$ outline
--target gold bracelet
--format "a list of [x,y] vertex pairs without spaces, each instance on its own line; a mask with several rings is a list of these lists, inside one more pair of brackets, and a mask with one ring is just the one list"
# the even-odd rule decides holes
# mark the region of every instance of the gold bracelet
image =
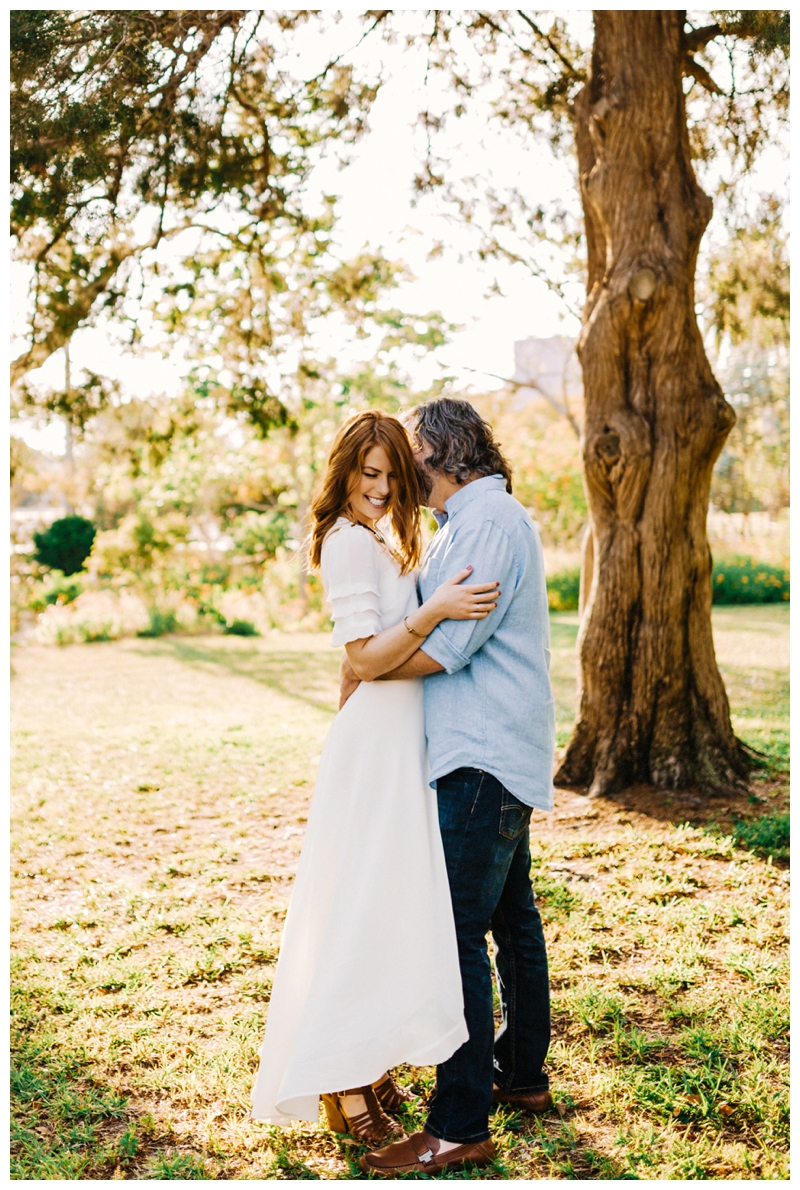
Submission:
[[409,633],[414,635],[421,639],[426,639],[426,634],[421,634],[411,627],[408,622],[408,616],[406,616],[403,621],[404,625]]

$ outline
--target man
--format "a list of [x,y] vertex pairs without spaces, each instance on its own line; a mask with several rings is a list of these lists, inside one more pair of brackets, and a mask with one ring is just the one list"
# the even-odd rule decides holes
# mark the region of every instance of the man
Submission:
[[[532,807],[552,809],[554,706],[549,681],[549,621],[541,546],[535,528],[522,506],[511,496],[511,471],[486,424],[467,402],[441,398],[414,409],[408,427],[426,500],[440,526],[425,556],[418,581],[423,600],[441,583],[472,564],[472,582],[499,580],[501,595],[496,610],[481,621],[443,621],[408,662],[385,677],[392,680],[424,675],[426,733],[453,904],[469,1040],[437,1070],[437,1087],[423,1132],[363,1156],[361,1169],[389,1179],[411,1171],[433,1173],[465,1163],[487,1165],[496,1154],[489,1130],[489,1114],[493,1101],[540,1114],[553,1106],[544,1061],[550,1041],[549,981],[544,937],[530,882],[529,821]],[[491,964],[485,938],[492,930],[503,1020],[494,1037]],[[412,954],[397,961],[414,962]]]

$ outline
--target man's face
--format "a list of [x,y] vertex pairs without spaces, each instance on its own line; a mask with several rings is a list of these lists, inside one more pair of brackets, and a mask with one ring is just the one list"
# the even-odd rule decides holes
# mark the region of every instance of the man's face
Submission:
[[426,461],[431,452],[431,448],[422,439],[418,439],[418,446],[412,439],[412,450],[423,496],[423,503],[427,505],[435,480],[434,473],[427,468]]
[[420,437],[412,447],[415,462],[423,493],[423,504],[437,512],[445,512],[445,501],[458,489],[459,485],[454,483],[445,473],[431,469],[427,464],[427,460],[432,453],[432,448]]

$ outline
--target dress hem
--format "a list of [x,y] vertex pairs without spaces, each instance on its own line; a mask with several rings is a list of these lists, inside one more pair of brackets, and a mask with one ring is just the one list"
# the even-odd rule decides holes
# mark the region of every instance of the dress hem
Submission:
[[[316,1116],[293,1115],[288,1112],[280,1112],[280,1102],[286,1103],[324,1095],[340,1091],[346,1086],[354,1087],[371,1085],[385,1072],[403,1064],[418,1066],[436,1065],[447,1060],[468,1038],[466,1026],[462,1020],[434,1043],[426,1046],[422,1052],[417,1051],[413,1058],[405,1057],[387,1058],[385,1062],[379,1064],[383,1068],[370,1076],[344,1079],[335,1087],[326,1087],[293,1093],[275,1104],[280,1116],[269,1114],[259,1115],[253,1110],[250,1115],[252,1120],[276,1126],[288,1126],[297,1122],[317,1123],[319,1107]],[[457,1043],[451,1046],[453,1039]]]

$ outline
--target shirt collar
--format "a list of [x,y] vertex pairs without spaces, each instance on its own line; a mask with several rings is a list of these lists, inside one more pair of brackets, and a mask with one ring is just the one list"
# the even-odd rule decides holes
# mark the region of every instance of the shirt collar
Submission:
[[506,482],[503,476],[498,473],[471,481],[462,487],[445,502],[445,512],[441,513],[431,510],[440,528],[456,513],[473,500],[491,490],[506,490]]

